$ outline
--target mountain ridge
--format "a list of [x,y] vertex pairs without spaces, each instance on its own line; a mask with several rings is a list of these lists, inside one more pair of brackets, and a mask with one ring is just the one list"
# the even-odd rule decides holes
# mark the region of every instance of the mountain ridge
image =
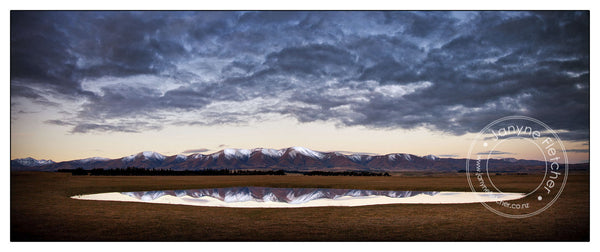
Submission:
[[[240,149],[228,148],[209,154],[194,153],[189,155],[180,154],[169,156],[165,156],[157,152],[145,151],[119,158],[112,159],[97,157],[59,162],[48,160],[39,161],[32,158],[25,159],[29,162],[24,162],[19,159],[11,160],[11,170],[16,171],[24,170],[43,171],[51,171],[80,168],[87,169],[102,168],[107,169],[133,167],[152,169],[192,170],[217,169],[242,170],[276,170],[299,171],[405,171],[454,172],[464,170],[466,159],[442,158],[432,155],[419,156],[405,153],[394,153],[383,155],[370,155],[358,153],[324,152],[316,151],[303,147],[291,147],[282,149],[257,148],[251,149]],[[493,167],[503,167],[503,172],[509,166],[514,171],[517,167],[545,165],[543,161],[515,159],[492,159],[488,163]]]

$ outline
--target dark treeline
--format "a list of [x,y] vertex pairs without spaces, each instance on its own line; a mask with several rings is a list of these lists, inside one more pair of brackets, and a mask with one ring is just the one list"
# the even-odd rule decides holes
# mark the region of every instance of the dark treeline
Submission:
[[126,168],[100,169],[102,168],[87,170],[81,168],[73,169],[61,169],[56,172],[69,172],[73,175],[109,176],[209,176],[232,175],[285,175],[284,170],[271,171],[231,170],[226,169],[218,170],[206,169],[208,170],[191,170],[177,171],[169,169],[150,169],[131,167]]
[[84,176],[88,175],[95,176],[202,176],[247,175],[286,175],[286,173],[298,173],[309,176],[391,176],[387,173],[376,173],[365,171],[328,172],[324,171],[299,172],[295,171],[291,172],[287,172],[283,170],[269,171],[245,170],[231,170],[225,169],[215,170],[211,169],[201,170],[191,170],[177,171],[170,169],[149,169],[133,167],[124,168],[104,169],[100,168],[88,170],[82,168],[72,169],[59,169],[57,172],[71,173],[72,175],[79,176]]
[[317,171],[310,171],[312,172],[307,172],[303,173],[304,175],[311,176],[390,176],[390,174],[386,172],[384,173],[377,173],[365,171],[351,171],[337,172]]

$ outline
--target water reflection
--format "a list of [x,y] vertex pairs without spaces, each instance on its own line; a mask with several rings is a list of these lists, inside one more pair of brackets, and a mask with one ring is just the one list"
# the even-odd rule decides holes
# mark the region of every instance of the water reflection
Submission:
[[259,187],[233,187],[229,188],[221,188],[203,189],[181,190],[148,191],[134,192],[122,192],[122,194],[144,201],[152,201],[166,195],[175,196],[180,198],[186,196],[194,198],[211,197],[227,203],[252,201],[261,202],[282,202],[292,204],[300,204],[319,199],[337,199],[344,196],[353,197],[384,196],[392,198],[404,198],[411,197],[423,194],[433,196],[439,193],[434,191],[393,191],[371,190],[343,189],[311,188],[281,188]]

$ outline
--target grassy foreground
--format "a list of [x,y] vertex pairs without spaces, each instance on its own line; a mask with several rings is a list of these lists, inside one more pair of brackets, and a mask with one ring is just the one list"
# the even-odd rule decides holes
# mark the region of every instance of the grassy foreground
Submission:
[[[277,176],[179,176],[157,177],[114,177],[74,176],[62,173],[28,172],[12,172],[11,177],[11,219],[10,228],[12,241],[64,240],[69,241],[114,241],[118,240],[179,241],[229,240],[238,241],[374,241],[378,240],[395,241],[451,241],[455,240],[474,241],[521,241],[550,241],[561,240],[588,241],[590,232],[589,174],[569,174],[567,185],[558,201],[541,214],[526,219],[510,219],[499,216],[489,211],[479,204],[430,205],[413,205],[407,204],[352,207],[330,207],[283,209],[242,209],[117,202],[88,201],[69,199],[71,195],[107,192],[184,189],[242,186],[299,187],[340,188],[349,189],[449,191],[470,191],[465,176],[453,174],[429,176],[353,177]],[[503,182],[504,188],[517,191],[527,190],[536,182],[529,176],[506,175],[497,177],[493,180]]]

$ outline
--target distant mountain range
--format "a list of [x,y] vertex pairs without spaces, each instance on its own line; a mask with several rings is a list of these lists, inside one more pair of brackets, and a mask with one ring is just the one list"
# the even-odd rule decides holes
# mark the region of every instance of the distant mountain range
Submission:
[[[102,168],[107,169],[133,167],[153,169],[191,170],[218,169],[241,170],[281,170],[302,172],[307,171],[398,171],[452,172],[465,171],[466,159],[442,158],[433,155],[421,156],[399,153],[383,155],[350,154],[337,152],[320,152],[301,147],[292,147],[283,149],[269,149],[265,148],[247,149],[225,149],[208,155],[200,154],[165,156],[157,152],[147,151],[116,159],[96,157],[55,163],[50,160],[37,160],[30,158],[11,160],[11,171],[55,171],[61,169],[73,169],[80,168],[87,169]],[[488,161],[489,166],[496,171],[523,171],[523,169],[543,169],[544,162],[532,160],[518,160],[510,157],[509,159],[492,159]]]
[[51,160],[43,160],[45,159],[37,160],[30,157],[27,158],[11,160],[11,168],[14,167],[36,167],[45,165],[50,164],[54,164],[55,162]]

